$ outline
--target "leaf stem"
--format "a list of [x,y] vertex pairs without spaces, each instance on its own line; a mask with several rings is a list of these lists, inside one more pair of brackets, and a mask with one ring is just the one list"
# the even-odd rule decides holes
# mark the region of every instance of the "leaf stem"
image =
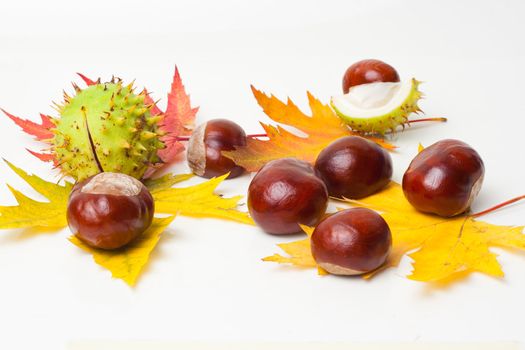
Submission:
[[474,213],[475,214],[470,214],[470,217],[476,218],[485,215],[498,209],[502,208],[511,204],[519,201],[525,199],[525,195],[522,195],[509,200],[489,208],[480,212]]
[[[411,124],[423,122],[446,122],[448,118],[442,117],[431,117],[433,118],[428,118],[409,120],[405,123],[410,124]],[[257,134],[248,134],[247,137],[250,138],[262,138],[267,137],[269,136],[265,133],[261,133]],[[184,142],[188,141],[190,137],[188,136],[178,136],[174,138],[176,139],[176,141]]]
[[[249,138],[255,138],[268,137],[268,135],[264,133],[259,133],[261,134],[250,134],[246,136]],[[185,142],[189,141],[190,136],[176,136],[175,139],[176,141]]]
[[253,138],[268,137],[268,135],[264,133],[260,133],[262,134],[250,134],[246,136],[249,138]]
[[407,123],[410,124],[422,122],[447,122],[448,119],[444,117],[433,117],[429,118],[424,118],[420,119],[408,120]]

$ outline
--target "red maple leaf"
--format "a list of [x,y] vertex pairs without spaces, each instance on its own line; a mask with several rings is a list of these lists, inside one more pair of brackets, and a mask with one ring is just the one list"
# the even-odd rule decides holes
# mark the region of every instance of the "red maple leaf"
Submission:
[[57,162],[54,154],[52,153],[39,153],[26,148],[27,151],[31,154],[39,159],[44,162],[52,162],[56,165],[54,166],[58,165],[58,162]]
[[95,85],[97,82],[92,80],[81,73],[78,73],[77,71],[77,75],[84,81],[87,86]]
[[146,95],[144,102],[147,105],[152,105],[150,112],[153,116],[155,116],[163,113],[157,105],[156,103],[151,97],[147,89],[144,89],[144,91]]
[[20,118],[8,112],[3,109],[0,110],[5,114],[20,127],[21,127],[23,131],[30,135],[34,136],[37,140],[42,141],[50,140],[53,136],[53,134],[50,130],[54,125],[51,120],[51,117],[40,113],[41,120],[42,120],[41,124],[36,123],[29,120]]
[[199,108],[197,107],[192,108],[189,95],[186,92],[177,67],[176,66],[170,93],[168,95],[168,103],[164,118],[160,123],[160,130],[166,134],[161,138],[167,147],[159,151],[159,156],[164,163],[169,163],[173,162],[178,154],[184,150],[184,146],[179,141],[178,137],[191,135],[194,125],[195,118]]

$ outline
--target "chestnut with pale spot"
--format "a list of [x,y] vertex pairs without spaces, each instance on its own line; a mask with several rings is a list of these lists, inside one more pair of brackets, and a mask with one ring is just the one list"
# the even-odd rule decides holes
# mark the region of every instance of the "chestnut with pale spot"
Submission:
[[131,242],[143,233],[151,224],[154,213],[154,201],[148,189],[138,180],[130,176],[120,173],[105,172],[90,177],[74,186],[69,198],[67,209],[67,218],[70,229],[81,241],[95,248],[111,250],[120,248]]
[[224,151],[232,151],[239,147],[246,146],[246,135],[243,129],[238,124],[226,119],[213,119],[201,125],[195,129],[190,138],[188,143],[187,158],[188,164],[193,173],[201,177],[210,178],[223,175],[229,173],[228,179],[238,177],[244,173],[244,168],[236,165],[234,161],[226,157],[221,153]]

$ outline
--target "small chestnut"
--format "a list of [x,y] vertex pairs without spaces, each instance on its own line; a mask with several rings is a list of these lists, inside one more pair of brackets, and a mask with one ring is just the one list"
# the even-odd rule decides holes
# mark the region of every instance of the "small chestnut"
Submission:
[[197,127],[193,132],[188,142],[187,157],[188,163],[193,173],[201,177],[210,178],[223,175],[229,172],[229,179],[240,176],[244,172],[244,168],[236,165],[234,161],[224,156],[221,151],[231,151],[238,147],[246,145],[246,135],[243,129],[238,124],[226,119],[213,119]]
[[365,273],[376,269],[385,263],[391,248],[392,239],[389,227],[385,220],[376,212],[366,208],[353,208],[340,211],[322,220],[315,229],[311,237],[311,248],[312,254],[318,265],[330,273],[338,275],[355,275]]
[[447,139],[438,142],[422,150],[412,161],[403,177],[402,187],[406,198],[415,208],[422,212],[431,213],[446,217],[450,217],[464,213],[468,209],[480,190],[484,176],[484,164],[478,153],[466,143],[457,140]]
[[130,176],[120,173],[103,172],[76,184],[70,194],[67,209],[67,218],[70,229],[80,240],[93,247],[104,249],[117,249],[129,243],[143,233],[151,224],[154,212],[154,201],[148,189],[138,180]]
[[366,59],[355,63],[348,68],[345,73],[343,79],[343,93],[348,93],[350,88],[357,85],[365,84],[375,82],[399,82],[400,80],[398,73],[393,67],[382,61],[374,59]]
[[336,140],[321,151],[317,158],[315,165],[315,169],[319,177],[323,180],[327,187],[330,196],[337,197],[344,197],[354,199],[362,198],[370,195],[378,191],[384,187],[390,182],[392,175],[392,161],[389,153],[384,149],[375,143],[359,136],[348,136]]
[[248,191],[248,209],[255,222],[265,231],[272,234],[289,234],[302,231],[299,224],[310,225],[315,225],[325,213],[328,202],[328,193],[325,185],[315,174],[313,167],[306,162],[293,158],[284,158],[271,161],[261,168],[250,183]]

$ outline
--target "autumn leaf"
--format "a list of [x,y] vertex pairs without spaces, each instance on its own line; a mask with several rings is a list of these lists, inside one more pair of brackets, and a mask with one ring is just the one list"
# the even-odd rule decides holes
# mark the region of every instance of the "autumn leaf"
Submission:
[[[155,198],[155,205],[156,213],[177,214],[198,217],[210,217],[236,221],[248,224],[254,224],[248,214],[237,210],[238,204],[241,196],[226,198],[214,193],[217,187],[227,176],[212,179],[200,184],[183,188],[172,188],[172,186],[188,179],[194,175],[188,174],[175,175],[169,174],[159,178],[147,180],[146,183]],[[63,185],[48,182],[35,175],[30,175],[6,161],[10,168],[29,184],[34,189],[48,199],[48,202],[39,202],[28,197],[8,185],[19,205],[15,206],[0,206],[0,229],[29,228],[34,230],[40,227],[51,228],[57,230],[67,225],[66,215],[68,198],[73,185],[67,182]],[[93,254],[96,263],[110,270],[115,278],[120,278],[130,285],[134,285],[143,267],[148,261],[150,254],[155,247],[161,234],[172,221],[174,216],[161,219],[155,218],[152,225],[142,236],[124,248],[116,251],[107,251],[95,249],[86,245],[74,236],[70,237],[70,241],[79,247]]]
[[155,179],[148,179],[143,182],[148,188],[152,192],[158,192],[170,188],[174,185],[187,180],[193,177],[193,174],[174,174],[170,173]]
[[212,179],[200,184],[183,188],[175,188],[153,189],[151,192],[155,201],[156,212],[168,214],[177,214],[194,217],[212,217],[225,219],[253,225],[253,221],[247,213],[237,210],[241,196],[237,196],[226,198],[215,194],[214,192],[220,183],[225,180],[228,174]]
[[18,202],[18,206],[0,206],[0,229],[24,228],[29,227],[42,227],[58,229],[67,226],[66,213],[67,203],[69,194],[72,188],[72,184],[66,181],[63,186],[58,184],[46,181],[35,175],[30,175],[7,161],[5,161],[10,168],[30,185],[36,191],[48,199],[48,202],[37,201],[30,198],[8,185],[10,191]]
[[114,278],[123,279],[129,286],[134,286],[145,265],[148,263],[150,255],[156,246],[159,240],[161,235],[173,220],[174,216],[163,218],[155,218],[148,230],[131,243],[124,248],[110,251],[93,248],[80,241],[76,236],[72,236],[68,239],[78,247],[93,255],[94,261],[99,265],[109,270]]
[[[470,216],[460,216],[452,218],[446,218],[422,213],[414,209],[405,198],[400,185],[392,182],[385,190],[359,201],[345,200],[355,206],[366,207],[380,212],[389,225],[392,233],[393,242],[392,251],[386,264],[381,268],[363,276],[368,279],[385,268],[398,266],[403,256],[407,254],[413,259],[413,272],[407,277],[416,281],[430,282],[450,280],[454,276],[465,276],[469,273],[477,271],[495,277],[503,277],[503,272],[495,254],[490,251],[490,247],[499,247],[525,250],[525,236],[522,232],[524,227],[500,226],[477,220]],[[291,257],[267,259],[273,261],[301,266],[305,264],[311,264],[312,257],[306,254],[310,250],[309,239],[306,243],[301,241],[289,243],[286,251]],[[296,247],[302,246],[302,252],[300,256],[289,248],[294,243]]]
[[87,86],[95,85],[96,84],[100,83],[100,78],[96,81],[94,81],[83,74],[77,72],[77,74],[84,82]]
[[312,227],[301,225],[302,230],[307,234],[307,238],[300,240],[287,243],[276,244],[289,256],[284,256],[277,254],[263,258],[263,261],[280,263],[283,264],[292,264],[299,267],[310,268],[317,268],[320,275],[326,275],[327,273],[324,269],[318,266],[311,253],[310,238],[314,230]]
[[168,164],[173,162],[178,154],[184,150],[184,146],[178,140],[178,136],[190,136],[194,127],[195,118],[199,108],[191,106],[189,95],[186,92],[177,67],[175,67],[175,72],[168,99],[167,108],[164,114],[164,118],[160,123],[159,128],[166,134],[161,138],[166,147],[158,152],[159,156],[163,162]]
[[49,130],[54,126],[51,120],[51,117],[40,113],[41,122],[40,124],[27,120],[23,119],[12,114],[8,112],[3,109],[1,109],[3,113],[19,126],[25,132],[30,135],[34,136],[36,140],[43,141],[53,138],[53,133]]
[[[225,198],[213,193],[217,187],[226,177],[215,178],[200,184],[183,188],[170,188],[175,184],[188,179],[193,176],[188,174],[178,175],[169,174],[161,178],[146,182],[155,200],[155,213],[179,214],[196,217],[213,217],[236,221],[249,224],[253,223],[248,214],[237,210],[239,200],[241,196]],[[87,246],[74,236],[70,237],[71,242],[92,254],[96,263],[106,268],[112,272],[113,277],[122,279],[133,287],[143,267],[147,263],[149,255],[159,240],[160,235],[173,219],[174,215],[166,219],[155,218],[151,227],[138,239],[124,249],[113,251],[98,250]]]
[[496,246],[510,248],[525,249],[525,236],[522,232],[524,227],[500,226],[477,220],[469,216],[462,216],[447,218],[422,213],[413,208],[404,196],[401,186],[392,182],[384,191],[353,203],[359,206],[366,206],[381,212],[391,229],[393,237],[393,248],[386,267],[398,265],[403,255],[413,251],[409,256],[414,260],[412,273],[408,277],[414,280],[429,282],[442,280],[461,272],[467,273],[476,271],[497,277],[503,277],[503,272],[495,254],[488,248]]
[[[54,126],[51,120],[51,117],[40,113],[41,122],[40,124],[26,119],[23,119],[12,114],[3,109],[1,109],[4,114],[8,117],[16,124],[26,133],[32,136],[34,136],[37,141],[42,141],[44,144],[49,145],[49,140],[51,140],[54,136],[50,129]],[[55,162],[55,158],[53,154],[49,153],[48,151],[40,153],[27,149],[28,152],[39,159],[44,162]]]
[[[322,149],[335,140],[342,137],[356,134],[348,128],[332,110],[329,106],[323,104],[308,92],[307,94],[312,117],[305,115],[289,98],[286,104],[273,96],[266,95],[252,86],[252,91],[258,103],[266,114],[275,122],[293,127],[307,136],[302,136],[287,130],[282,127],[261,123],[268,137],[268,141],[254,138],[248,138],[246,147],[239,148],[234,151],[222,152],[228,157],[251,172],[259,170],[263,165],[272,160],[287,157],[295,157],[313,163]],[[389,150],[395,147],[379,138],[367,137]]]
[[[172,188],[172,186],[194,176],[191,174],[169,174],[162,177],[145,181],[155,200],[155,213],[174,214],[196,217],[208,217],[225,219],[250,224],[254,224],[247,213],[238,211],[239,201],[243,196],[225,197],[215,194],[215,190],[227,175],[212,179],[196,185],[186,187]],[[0,206],[0,229],[31,227],[48,227],[61,228],[67,225],[66,215],[68,198],[73,185],[66,181],[63,186],[58,184],[46,181],[35,175],[30,175],[6,161],[11,168],[16,173],[38,192],[47,198],[50,202],[40,202],[30,198],[8,185],[19,205],[15,206]]]
[[283,250],[288,256],[284,256],[277,254],[263,258],[262,260],[265,261],[280,263],[288,263],[296,266],[309,268],[318,267],[311,253],[310,238],[313,231],[313,227],[301,226],[303,230],[307,235],[307,238],[287,243],[281,243],[276,245]]

